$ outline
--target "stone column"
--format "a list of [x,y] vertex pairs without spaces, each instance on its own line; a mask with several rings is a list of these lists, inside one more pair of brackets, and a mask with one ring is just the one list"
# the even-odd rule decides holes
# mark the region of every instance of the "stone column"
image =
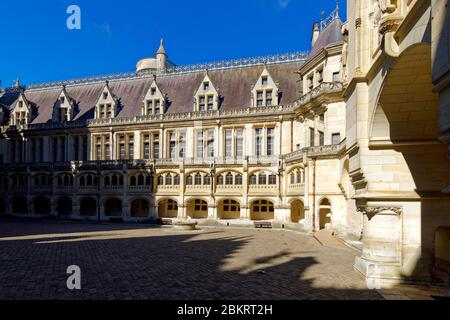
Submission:
[[363,236],[363,249],[361,257],[356,258],[355,263],[355,269],[365,276],[369,284],[376,288],[398,282],[401,278],[401,221],[402,209],[398,207],[378,206],[365,206],[357,208],[364,215]]
[[310,187],[310,168],[307,157],[305,154],[303,162],[305,165],[305,172],[304,203],[305,227],[305,229],[311,231],[312,229],[312,217],[310,203],[309,199]]

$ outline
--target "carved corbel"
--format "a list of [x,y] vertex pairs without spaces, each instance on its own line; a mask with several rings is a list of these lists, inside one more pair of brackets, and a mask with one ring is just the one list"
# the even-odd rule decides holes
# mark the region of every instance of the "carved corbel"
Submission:
[[403,211],[404,210],[400,207],[384,206],[358,206],[357,209],[358,213],[361,213],[368,216],[369,220],[371,220],[374,216],[379,214],[390,215],[401,215]]

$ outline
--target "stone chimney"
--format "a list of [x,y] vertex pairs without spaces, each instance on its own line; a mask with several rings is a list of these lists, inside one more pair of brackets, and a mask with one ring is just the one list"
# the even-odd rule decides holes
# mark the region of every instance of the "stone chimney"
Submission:
[[312,45],[313,47],[318,38],[320,34],[319,24],[320,23],[316,22],[315,21],[312,33]]

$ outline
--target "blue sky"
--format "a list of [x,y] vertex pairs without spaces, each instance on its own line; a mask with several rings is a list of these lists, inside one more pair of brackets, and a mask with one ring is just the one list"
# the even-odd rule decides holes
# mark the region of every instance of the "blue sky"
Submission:
[[[153,56],[158,47],[160,38],[164,38],[169,59],[178,65],[306,50],[310,49],[311,30],[313,22],[320,19],[323,11],[326,17],[335,7],[335,0],[229,0],[225,1],[213,0],[145,0],[108,1],[104,0],[25,0],[21,1],[6,1],[2,5],[0,24],[3,39],[0,54],[0,77],[3,87],[10,86],[18,76],[23,84],[69,79],[86,76],[134,71],[136,63],[141,58]],[[69,30],[66,25],[68,5],[79,5],[81,12],[81,30]],[[341,17],[345,18],[345,0],[340,0]]]

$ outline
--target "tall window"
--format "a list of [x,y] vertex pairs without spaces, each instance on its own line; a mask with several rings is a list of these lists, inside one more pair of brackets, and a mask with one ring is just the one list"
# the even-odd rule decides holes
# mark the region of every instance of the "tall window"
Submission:
[[170,132],[169,135],[169,151],[170,159],[174,159],[176,155],[176,136],[175,132]]
[[[168,133],[168,148],[169,146],[168,153],[170,159],[182,158],[185,157],[186,153],[186,132],[184,131],[171,131],[169,132]],[[158,149],[157,151],[159,154],[159,142],[157,145]]]
[[315,132],[314,128],[310,128],[310,147],[314,147],[315,145]]
[[99,136],[95,136],[94,138],[95,147],[95,160],[111,160],[110,137],[109,135],[103,135]]
[[263,136],[263,129],[261,128],[257,128],[255,132],[256,137],[256,141],[255,146],[256,156],[261,156],[263,152],[262,148]]
[[228,157],[235,157],[239,158],[243,157],[243,130],[242,128],[239,128],[235,129],[226,129],[225,132],[225,156]]
[[233,155],[233,129],[226,129],[225,132],[225,153],[226,157],[232,157]]
[[272,128],[268,128],[267,131],[267,155],[269,156],[274,155],[274,139],[275,141],[274,129]]
[[117,136],[118,142],[118,158],[121,160],[133,160],[134,158],[134,134],[120,134]]
[[332,144],[335,145],[340,144],[341,140],[341,137],[340,133],[333,133],[332,136]]
[[319,132],[319,144],[320,146],[324,146],[324,133],[320,131]]
[[275,149],[274,145],[275,139],[275,129],[273,128],[256,128],[255,131],[255,152],[256,156],[261,156],[265,155],[270,156],[275,154]]
[[196,157],[199,158],[210,157],[214,157],[214,145],[215,137],[214,130],[210,129],[212,130],[208,130],[198,131],[196,133]]

